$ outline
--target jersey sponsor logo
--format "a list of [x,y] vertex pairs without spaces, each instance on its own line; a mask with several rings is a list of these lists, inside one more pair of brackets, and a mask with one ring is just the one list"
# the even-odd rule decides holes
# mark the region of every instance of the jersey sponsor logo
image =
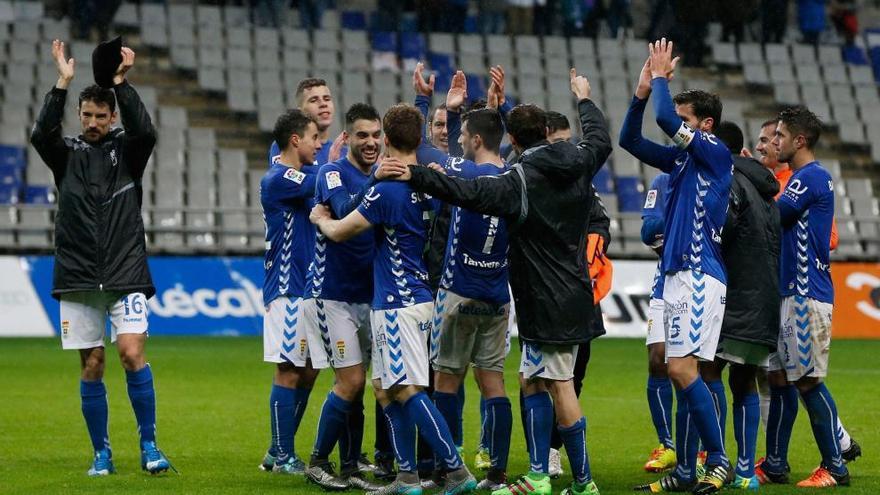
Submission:
[[505,316],[505,308],[502,306],[497,306],[482,304],[461,304],[458,309],[458,313],[461,315],[476,316]]
[[507,266],[507,261],[487,261],[474,259],[470,257],[467,253],[462,253],[462,260],[463,264],[471,267],[487,269],[498,269]]
[[367,193],[364,197],[364,201],[365,207],[367,203],[372,202],[378,200],[381,195],[382,194],[375,191],[375,186],[369,189]]
[[830,272],[830,265],[828,264],[824,264],[817,259],[815,260],[816,266],[816,268],[820,271],[826,272]]
[[285,172],[283,176],[287,179],[292,181],[298,184],[302,184],[305,178],[305,174],[299,171],[292,168],[288,168]]
[[689,304],[686,300],[682,302],[674,303],[667,303],[667,306],[673,315],[678,315],[687,314],[689,311]]
[[799,195],[806,193],[809,188],[801,183],[800,179],[793,179],[789,182],[788,187],[786,192],[795,195]]
[[655,207],[657,198],[657,189],[653,189],[648,191],[646,198],[646,200],[644,205],[644,209],[650,209]]
[[678,130],[672,139],[676,146],[682,149],[687,148],[694,138],[695,136],[695,131],[690,128],[687,124],[683,122]]
[[422,322],[418,322],[419,331],[423,333],[427,333],[431,331],[433,325],[431,320],[430,320]]
[[464,161],[464,159],[460,157],[450,157],[447,163],[448,168],[449,168],[456,172],[461,172],[462,170],[461,165]]
[[325,175],[326,180],[328,189],[333,189],[342,186],[342,182],[341,180],[339,171],[328,171]]

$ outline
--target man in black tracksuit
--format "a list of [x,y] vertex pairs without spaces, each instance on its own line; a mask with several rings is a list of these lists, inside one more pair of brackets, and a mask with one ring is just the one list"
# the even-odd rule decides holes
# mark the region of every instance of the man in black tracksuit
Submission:
[[758,489],[758,481],[754,469],[758,425],[760,421],[760,403],[756,385],[757,366],[765,365],[770,352],[776,348],[780,320],[780,299],[778,285],[778,266],[781,247],[781,221],[774,197],[780,188],[773,173],[754,159],[738,156],[743,146],[743,134],[732,122],[721,122],[716,129],[716,136],[726,144],[734,156],[734,173],[731,185],[727,220],[722,233],[722,252],[728,275],[727,303],[715,362],[701,364],[701,373],[714,396],[723,429],[727,406],[720,374],[727,363],[731,364],[729,383],[733,397],[734,428],[738,451],[734,486],[743,489]]
[[446,176],[428,168],[411,165],[401,171],[403,180],[410,180],[414,189],[470,210],[506,218],[510,227],[510,282],[517,311],[520,339],[525,343],[520,372],[523,379],[529,431],[530,474],[515,483],[511,491],[531,492],[535,486],[550,489],[547,472],[554,403],[558,426],[570,460],[576,492],[597,491],[590,474],[585,445],[585,421],[572,384],[573,368],[578,345],[590,341],[594,312],[592,288],[585,259],[586,237],[592,201],[591,180],[612,150],[604,116],[590,99],[589,81],[571,71],[571,85],[577,99],[584,139],[577,146],[567,142],[548,143],[544,111],[532,105],[520,105],[509,113],[508,130],[512,143],[521,153],[520,162],[504,175],[466,180]]
[[[81,361],[81,388],[82,408],[95,453],[89,476],[108,475],[114,471],[107,428],[108,410],[105,387],[102,380],[104,371],[104,333],[108,314],[111,322],[111,341],[115,341],[127,377],[128,393],[138,423],[142,468],[152,473],[168,470],[170,465],[155,443],[155,396],[151,368],[145,361],[144,348],[147,335],[147,301],[155,292],[147,264],[144,229],[141,213],[142,191],[141,180],[156,139],[156,132],[145,108],[134,89],[125,79],[126,72],[133,66],[135,55],[130,48],[121,48],[121,61],[112,76],[112,89],[95,85],[87,87],[79,96],[78,111],[83,130],[78,137],[63,137],[61,128],[68,87],[74,76],[74,61],[65,59],[63,43],[55,39],[52,49],[59,75],[58,83],[49,91],[31,134],[31,143],[52,171],[59,198],[55,222],[55,256],[53,296],[60,300],[62,348],[79,350]],[[115,109],[117,101],[125,130],[111,128],[118,117]]]

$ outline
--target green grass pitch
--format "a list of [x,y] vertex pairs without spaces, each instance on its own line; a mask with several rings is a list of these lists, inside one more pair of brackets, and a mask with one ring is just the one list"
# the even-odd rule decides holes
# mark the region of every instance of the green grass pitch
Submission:
[[[92,455],[78,399],[78,358],[75,352],[63,352],[57,339],[0,339],[0,494],[35,493],[95,494],[102,493],[277,493],[316,494],[322,492],[299,478],[264,473],[256,469],[270,439],[267,408],[272,368],[261,360],[260,338],[163,338],[150,339],[147,354],[154,368],[158,397],[158,441],[181,473],[152,477],[140,472],[135,425],[118,359],[108,359],[106,378],[109,393],[111,438],[118,475],[92,480],[85,476]],[[603,494],[629,494],[634,484],[650,481],[655,477],[642,471],[642,465],[656,441],[645,400],[646,354],[642,341],[603,339],[594,342],[582,402],[588,421],[588,446],[593,475]],[[851,466],[852,487],[840,490],[848,495],[880,493],[880,433],[879,342],[836,341],[833,346],[829,383],[845,425],[862,446],[865,455]],[[805,411],[801,408],[790,448],[794,481],[806,477],[819,460]],[[509,356],[506,378],[514,409],[514,427],[509,471],[513,476],[527,469],[527,454],[519,421],[516,388],[517,351]],[[320,408],[333,374],[324,372],[317,383],[295,445],[299,455],[307,459],[315,435]],[[466,407],[465,446],[469,465],[478,439],[478,393],[469,376]],[[372,396],[368,393],[365,450],[372,451]],[[791,486],[761,487],[765,494],[785,494],[803,492]],[[732,426],[728,424],[727,452],[735,456]],[[553,485],[559,491],[571,480],[566,474]],[[763,431],[759,436],[759,455],[763,454]]]

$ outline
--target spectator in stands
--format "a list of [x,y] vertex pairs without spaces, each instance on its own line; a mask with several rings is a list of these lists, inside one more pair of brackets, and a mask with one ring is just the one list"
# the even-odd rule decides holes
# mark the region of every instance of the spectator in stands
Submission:
[[507,0],[507,27],[508,34],[518,35],[523,34],[532,34],[533,26],[533,18],[535,5],[538,3],[544,4],[547,0]]
[[468,5],[468,0],[447,0],[445,8],[443,10],[443,16],[444,31],[455,33],[463,33],[465,30],[465,22],[467,17]]
[[377,25],[378,31],[391,32],[397,31],[402,21],[404,8],[406,3],[398,0],[378,0],[377,6],[379,15],[376,16]]
[[563,34],[566,36],[579,36],[584,34],[585,22],[594,6],[595,2],[591,1],[575,0],[562,0]]
[[[284,24],[284,20],[286,17],[286,10],[289,4],[284,0],[254,0],[253,7],[251,11],[253,22],[262,27],[281,28]],[[305,0],[301,0],[301,4],[305,2]]]
[[[324,11],[326,8],[326,0],[299,0],[299,7],[301,27],[304,29],[322,29],[322,19]],[[270,1],[279,1],[277,0],[267,0]]]
[[[534,23],[533,30],[534,34],[540,36],[553,35],[558,24],[558,14],[559,0],[545,0],[543,3],[536,5],[534,12]],[[582,4],[585,0],[580,0]]]
[[418,23],[418,29],[422,32],[439,32],[444,30],[442,19],[443,19],[446,0],[416,0],[416,8]]
[[485,35],[490,34],[503,34],[505,25],[505,8],[506,4],[505,0],[478,0],[478,24],[480,32]]
[[703,58],[707,51],[706,39],[708,32],[708,22],[714,19],[714,4],[709,3],[702,0],[674,0],[674,8],[678,31],[675,37],[682,50],[682,58],[685,65],[692,67],[701,67],[703,63]]
[[122,1],[123,0],[73,0],[71,3],[71,16],[74,21],[76,26],[75,32],[75,38],[81,40],[91,40],[92,30],[97,29],[99,41],[104,41],[109,39],[109,30],[112,20]]
[[832,0],[831,5],[831,19],[839,35],[843,36],[848,47],[854,45],[855,38],[858,33],[858,17],[857,19],[858,3],[856,0]]
[[606,14],[609,29],[612,37],[615,38],[618,36],[618,29],[623,28],[632,27],[632,17],[630,13],[631,4],[631,0],[608,0],[608,4]]
[[799,26],[802,36],[802,42],[815,45],[818,45],[819,39],[822,32],[825,28],[826,23],[825,0],[797,0],[798,20]]
[[725,0],[718,3],[718,17],[722,26],[722,40],[726,42],[734,42],[739,43],[743,42],[745,33],[745,23],[752,19],[758,7],[758,0]]
[[645,32],[643,38],[651,40],[660,38],[669,32],[669,27],[673,22],[672,15],[671,0],[651,0],[650,15],[649,25]]
[[762,0],[760,3],[762,36],[762,43],[780,43],[784,37],[787,26],[789,0]]

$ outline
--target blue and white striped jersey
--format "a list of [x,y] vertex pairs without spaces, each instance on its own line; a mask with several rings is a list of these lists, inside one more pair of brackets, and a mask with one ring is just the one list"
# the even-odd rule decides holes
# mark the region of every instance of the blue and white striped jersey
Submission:
[[414,191],[404,182],[387,181],[381,182],[369,190],[357,210],[374,226],[379,243],[373,265],[374,284],[372,308],[376,310],[383,309],[395,309],[432,301],[432,294],[428,284],[428,273],[423,257],[423,253],[427,239],[427,212],[433,208],[432,202],[423,195]]
[[274,162],[261,180],[260,191],[261,203],[266,230],[265,259],[265,275],[263,291],[264,304],[268,306],[270,302],[281,296],[302,297],[306,274],[314,252],[315,228],[308,219],[313,203],[317,167],[305,166],[300,170]]
[[834,200],[833,181],[828,171],[815,161],[794,172],[782,194],[777,201],[783,226],[782,245],[780,264],[780,291],[783,296],[799,296],[808,297],[824,303],[834,304],[834,293],[830,270],[830,239],[834,210]]

